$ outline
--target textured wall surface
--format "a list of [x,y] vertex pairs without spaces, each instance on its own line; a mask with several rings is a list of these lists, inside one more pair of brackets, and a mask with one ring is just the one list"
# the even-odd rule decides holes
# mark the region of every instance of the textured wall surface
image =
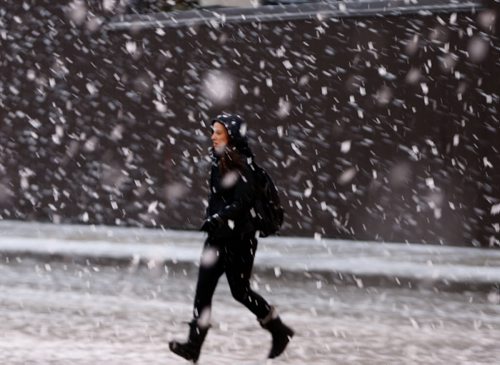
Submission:
[[420,12],[401,15],[330,17],[319,14],[315,18],[221,23],[211,21],[190,26],[165,26],[106,30],[109,19],[76,2],[55,6],[49,1],[9,2],[0,5],[2,14],[0,28],[0,216],[4,219],[15,219],[196,229],[201,222],[207,191],[209,118],[223,110],[241,114],[249,123],[249,135],[259,163],[270,171],[280,189],[287,214],[283,233],[373,240],[495,246],[500,238],[500,123],[498,117],[500,60],[498,9],[494,7],[462,12]]

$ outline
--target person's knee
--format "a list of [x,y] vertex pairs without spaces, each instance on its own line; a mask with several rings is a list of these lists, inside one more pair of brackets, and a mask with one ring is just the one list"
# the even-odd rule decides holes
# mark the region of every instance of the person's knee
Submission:
[[234,299],[239,302],[243,303],[247,300],[248,296],[249,288],[240,286],[233,285],[229,288],[231,288],[231,293]]

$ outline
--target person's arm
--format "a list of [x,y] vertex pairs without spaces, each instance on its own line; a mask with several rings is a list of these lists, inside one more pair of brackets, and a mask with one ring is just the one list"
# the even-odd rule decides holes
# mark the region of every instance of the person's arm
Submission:
[[235,187],[234,197],[233,201],[225,206],[222,210],[217,213],[225,224],[229,219],[233,220],[237,218],[241,213],[244,209],[248,208],[253,204],[254,196],[254,180],[250,170],[246,169],[241,172]]
[[248,168],[241,172],[235,187],[234,198],[232,202],[228,204],[218,212],[207,218],[202,228],[202,230],[208,231],[215,228],[228,223],[229,220],[235,220],[241,213],[245,209],[249,207],[253,204],[254,196],[254,181],[253,176],[249,168]]

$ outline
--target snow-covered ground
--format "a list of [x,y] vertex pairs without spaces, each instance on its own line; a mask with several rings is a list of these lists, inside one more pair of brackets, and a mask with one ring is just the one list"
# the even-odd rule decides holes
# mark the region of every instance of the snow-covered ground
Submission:
[[[166,271],[164,267],[79,265],[61,262],[44,263],[38,260],[23,259],[0,265],[0,363],[9,365],[34,364],[83,365],[94,364],[121,365],[184,364],[182,360],[168,352],[167,341],[173,338],[184,338],[188,327],[182,321],[189,320],[197,268]],[[447,293],[415,290],[347,287],[312,281],[301,281],[256,275],[252,285],[281,310],[283,319],[295,329],[297,334],[284,356],[271,363],[300,365],[307,364],[494,364],[500,356],[500,307],[496,298],[479,293]],[[226,281],[222,278],[214,301],[213,328],[209,335],[199,364],[264,364],[270,339],[247,310],[232,300]]]
[[[13,222],[2,221],[0,225],[0,253],[3,257],[0,266],[0,364],[18,365],[25,364],[182,364],[181,360],[168,352],[167,341],[173,338],[183,338],[187,332],[185,321],[189,320],[203,235],[197,232],[187,232]],[[306,239],[282,237],[261,240],[252,285],[282,311],[283,317],[297,332],[289,350],[274,364],[493,364],[500,356],[500,296],[498,291],[445,293],[424,285],[412,290],[397,288],[340,285],[315,274],[324,271],[366,276],[377,275],[411,277],[422,282],[433,279],[494,283],[500,278],[500,255],[499,251],[448,247]],[[222,279],[215,300],[213,324],[200,363],[205,364],[264,364],[270,338],[259,326],[250,313],[232,300],[225,279]],[[96,265],[103,257],[105,265]]]

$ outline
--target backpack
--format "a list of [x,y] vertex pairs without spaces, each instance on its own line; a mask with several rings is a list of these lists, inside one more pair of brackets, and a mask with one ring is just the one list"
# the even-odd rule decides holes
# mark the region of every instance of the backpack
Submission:
[[271,178],[267,172],[257,164],[253,163],[252,165],[256,182],[256,199],[253,208],[251,212],[256,229],[260,232],[260,237],[266,237],[270,235],[277,234],[283,223],[284,219],[284,210],[281,204],[277,189]]

